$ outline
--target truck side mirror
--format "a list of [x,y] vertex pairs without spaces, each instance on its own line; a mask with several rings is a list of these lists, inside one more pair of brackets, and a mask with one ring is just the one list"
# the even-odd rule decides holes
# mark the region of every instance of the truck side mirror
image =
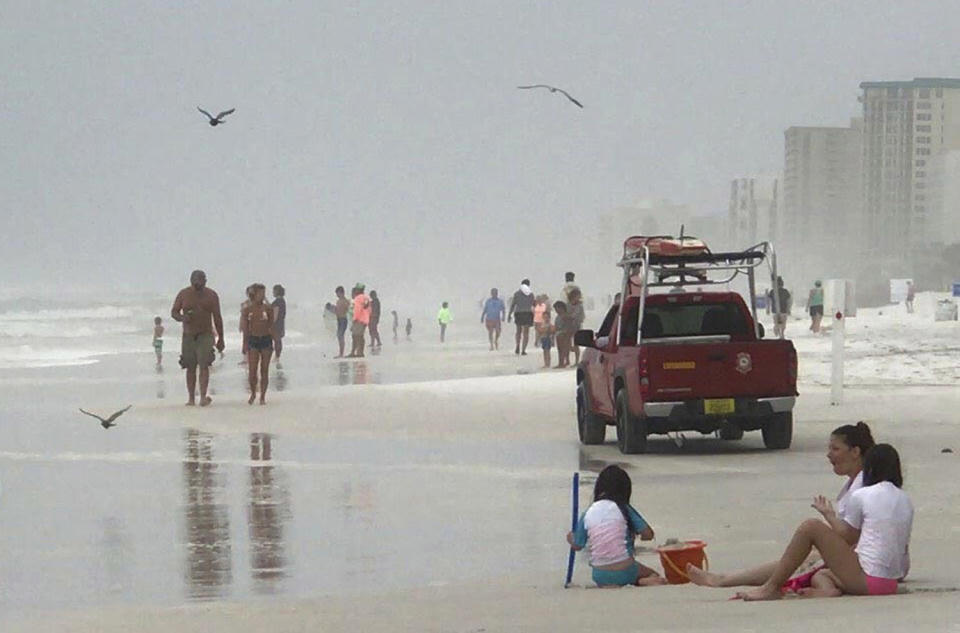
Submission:
[[589,348],[595,348],[596,346],[594,331],[589,329],[583,329],[576,332],[574,336],[574,342],[577,346]]
[[758,327],[759,337],[760,339],[764,338],[765,334],[765,329],[762,323],[757,323]]

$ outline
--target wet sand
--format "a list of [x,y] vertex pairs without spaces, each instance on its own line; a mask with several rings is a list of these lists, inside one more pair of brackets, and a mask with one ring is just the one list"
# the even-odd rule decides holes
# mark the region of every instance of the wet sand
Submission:
[[[223,367],[213,408],[189,409],[180,405],[179,375],[171,372],[165,398],[152,397],[152,384],[137,378],[124,388],[143,397],[109,433],[75,418],[67,403],[92,388],[94,403],[109,409],[123,378],[56,383],[56,397],[43,399],[44,387],[4,386],[6,440],[0,454],[0,628],[5,631],[324,631],[803,630],[841,624],[847,630],[951,630],[960,613],[955,594],[944,592],[960,585],[952,557],[957,542],[960,493],[950,484],[960,473],[956,442],[960,396],[953,388],[848,389],[844,406],[830,407],[825,388],[803,385],[791,451],[766,452],[757,432],[736,443],[690,435],[682,448],[666,437],[654,441],[649,455],[622,456],[613,443],[612,428],[604,446],[580,447],[575,438],[572,372],[516,373],[535,369],[537,359],[501,354],[490,364],[509,375],[387,384],[320,384],[290,355],[287,387],[264,408],[244,404],[240,371]],[[571,472],[582,471],[581,502],[588,500],[596,472],[609,462],[626,465],[634,482],[634,503],[655,526],[659,542],[670,537],[705,539],[713,568],[721,570],[775,558],[798,522],[815,514],[809,505],[814,494],[834,495],[842,483],[825,463],[825,440],[832,427],[857,419],[867,419],[878,438],[900,448],[917,514],[912,547],[913,565],[905,596],[801,601],[765,606],[726,601],[733,592],[692,587],[592,590],[585,558],[578,558],[573,589],[562,589]],[[424,350],[436,375],[462,376],[467,373],[454,350]],[[397,362],[370,358],[368,370]],[[660,568],[655,555],[642,554],[644,563]]]

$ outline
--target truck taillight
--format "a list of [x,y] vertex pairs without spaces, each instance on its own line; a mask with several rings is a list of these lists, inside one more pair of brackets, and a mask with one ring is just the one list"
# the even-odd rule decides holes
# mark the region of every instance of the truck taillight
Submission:
[[649,387],[649,382],[647,360],[645,356],[641,356],[639,360],[638,374],[639,380],[639,388],[641,396],[644,397],[648,393]]

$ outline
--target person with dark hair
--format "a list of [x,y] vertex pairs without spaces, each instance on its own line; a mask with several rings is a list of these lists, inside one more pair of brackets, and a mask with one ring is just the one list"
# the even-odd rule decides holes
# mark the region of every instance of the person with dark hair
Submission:
[[244,352],[247,356],[248,374],[250,393],[248,404],[254,404],[258,390],[258,369],[259,371],[259,403],[264,406],[268,382],[270,358],[273,351],[274,343],[277,338],[275,328],[275,308],[266,302],[264,284],[256,283],[251,286],[251,301],[242,312],[240,325],[244,334]]
[[526,355],[526,350],[529,340],[529,332],[534,323],[534,308],[535,298],[531,289],[529,279],[523,279],[519,288],[514,294],[511,300],[507,317],[508,324],[512,319],[516,322],[515,355]]
[[[845,518],[850,495],[863,486],[863,469],[864,457],[875,445],[869,425],[861,421],[853,425],[849,424],[838,427],[831,433],[828,444],[827,458],[836,474],[847,478],[836,499],[836,509],[822,496],[816,496],[813,506],[830,526],[836,530],[842,529],[842,523]],[[767,582],[778,566],[775,561],[752,568],[725,574],[705,571],[690,565],[686,570],[692,581],[699,585],[717,587],[760,586]],[[822,588],[822,577],[827,568],[818,558],[807,562],[808,570],[788,580],[784,585],[785,590],[814,595],[817,590]]]
[[792,307],[792,296],[788,289],[785,288],[783,277],[777,276],[777,288],[772,292],[771,297],[776,299],[776,302],[772,304],[772,310],[774,317],[774,332],[776,336],[782,338],[785,334],[785,330]]
[[[903,480],[898,452],[890,444],[878,444],[868,451],[864,461],[864,487],[851,493],[846,514],[838,531],[818,520],[807,520],[799,526],[772,575],[763,585],[747,592],[738,593],[737,597],[747,600],[769,600],[781,597],[781,585],[815,547],[820,553],[828,567],[823,578],[830,583],[809,594],[824,597],[846,594],[861,595],[888,595],[897,593],[898,582],[907,572],[905,565],[908,556],[914,509],[909,497],[901,488]],[[857,542],[856,550],[850,550],[849,543]]]
[[339,354],[334,358],[343,358],[345,350],[345,336],[348,326],[348,314],[350,306],[350,302],[345,296],[345,291],[343,286],[338,286],[335,290],[337,300],[335,304],[335,313],[337,320],[337,337],[339,348]]
[[391,311],[392,319],[392,325],[393,339],[394,343],[398,343],[398,337],[399,319],[397,311]]
[[276,355],[276,361],[279,368],[280,365],[280,359],[283,347],[282,339],[285,337],[285,323],[286,313],[285,290],[282,285],[277,284],[273,286],[273,295],[275,299],[272,303],[272,307],[274,315],[273,325],[274,339],[274,347]]
[[498,297],[498,288],[491,288],[490,295],[484,302],[481,315],[481,323],[485,325],[488,334],[489,348],[491,352],[499,348],[499,341],[501,333],[502,321],[506,313],[506,308],[504,302]]
[[581,328],[585,319],[585,314],[582,302],[582,295],[581,291],[578,287],[574,287],[568,294],[567,313],[572,323],[570,327],[572,331],[569,335],[567,343],[568,349],[573,351],[575,358],[574,363],[578,365],[580,361],[580,347],[576,345],[573,340],[575,332]]
[[580,517],[574,530],[567,533],[567,541],[575,551],[588,547],[593,580],[599,587],[619,587],[627,585],[648,586],[666,584],[665,579],[658,575],[656,571],[641,564],[634,557],[634,540],[638,534],[643,541],[654,540],[654,532],[644,519],[630,504],[632,485],[628,474],[619,466],[609,465],[600,472],[595,483],[593,503]]
[[376,290],[371,290],[370,295],[370,302],[371,310],[369,326],[370,339],[371,339],[370,345],[371,349],[375,348],[382,348],[382,343],[378,328],[381,316],[381,304]]

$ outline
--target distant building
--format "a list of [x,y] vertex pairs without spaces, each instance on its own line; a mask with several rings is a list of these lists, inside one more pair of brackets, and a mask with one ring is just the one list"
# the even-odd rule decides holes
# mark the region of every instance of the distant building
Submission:
[[[937,236],[939,222],[931,195],[931,169],[942,152],[960,149],[960,79],[936,78],[917,78],[911,81],[864,82],[860,84],[864,119],[863,150],[863,204],[867,251],[874,261],[891,262],[890,271],[909,272],[912,256]],[[942,194],[934,194],[934,198],[944,200]]]
[[933,234],[932,242],[938,242],[946,245],[960,243],[960,150],[941,151],[929,161],[927,170],[928,188],[925,201],[929,208],[931,230]]
[[727,228],[729,248],[745,248],[763,241],[772,241],[776,247],[782,231],[780,213],[780,180],[778,176],[759,176],[738,178],[731,181],[730,200],[728,208]]
[[781,253],[791,266],[802,269],[810,279],[828,274],[840,274],[844,271],[831,270],[831,262],[837,252],[852,253],[861,250],[863,232],[861,172],[861,151],[862,121],[854,118],[849,127],[790,127],[785,132],[785,155],[783,185],[783,207]]

